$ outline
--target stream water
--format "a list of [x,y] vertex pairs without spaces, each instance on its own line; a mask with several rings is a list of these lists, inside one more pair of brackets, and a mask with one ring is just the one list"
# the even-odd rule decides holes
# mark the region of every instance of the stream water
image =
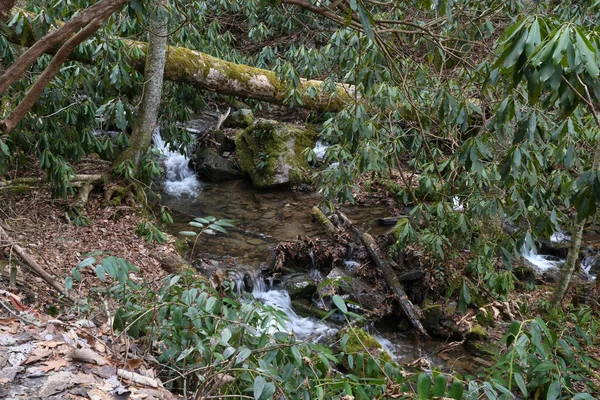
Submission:
[[[158,130],[153,141],[165,156],[166,178],[162,203],[173,211],[175,223],[170,226],[169,233],[176,235],[183,230],[190,230],[189,221],[195,217],[211,216],[233,220],[236,228],[230,231],[227,237],[206,235],[201,235],[196,244],[196,252],[208,254],[212,257],[234,258],[236,265],[245,265],[246,270],[256,268],[264,261],[274,245],[283,240],[293,240],[300,236],[318,237],[325,234],[321,226],[313,222],[310,211],[322,198],[316,192],[294,192],[286,190],[268,192],[255,189],[246,180],[237,180],[218,183],[199,182],[185,157],[166,149]],[[422,357],[437,367],[464,373],[473,371],[472,359],[462,351],[448,351],[446,342],[440,341],[421,341],[417,343],[410,337],[391,328],[381,326],[378,332],[373,326],[371,330],[375,337],[397,362],[407,363]],[[274,287],[255,276],[252,293],[256,299],[285,313],[289,319],[285,326],[272,326],[271,329],[293,331],[299,338],[317,340],[335,333],[339,327],[313,318],[305,318],[298,315],[293,308],[289,294],[280,287]],[[389,228],[377,226],[375,219],[389,216],[389,209],[384,206],[355,207],[344,208],[345,213],[360,229],[377,234]],[[243,278],[235,279],[239,290],[243,289],[244,283]],[[324,150],[322,145],[316,151],[320,156]],[[238,276],[244,276],[244,271],[239,271]]]
[[[565,263],[566,259],[547,254],[539,254],[536,249],[524,248],[522,253],[523,257],[541,273],[545,272],[552,269],[560,269]],[[589,281],[596,281],[596,276],[590,272],[593,266],[596,260],[592,257],[584,257],[580,263],[582,274],[583,277]],[[571,239],[570,235],[566,232],[560,231],[553,234],[550,238],[550,243],[560,244],[569,243]]]

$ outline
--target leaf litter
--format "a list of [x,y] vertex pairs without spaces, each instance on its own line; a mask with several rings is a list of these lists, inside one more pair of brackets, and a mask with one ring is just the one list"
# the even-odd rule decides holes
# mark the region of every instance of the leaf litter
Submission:
[[[15,287],[8,288],[8,271],[0,272],[0,300],[5,307],[0,307],[0,398],[15,399],[167,399],[178,398],[163,387],[155,372],[159,367],[155,361],[137,353],[132,339],[115,336],[102,309],[112,307],[104,301],[89,319],[80,319],[83,315],[65,307],[54,290],[26,267],[20,267]],[[34,190],[27,195],[2,200],[3,204],[1,218],[15,241],[19,242],[45,270],[62,283],[74,267],[90,253],[101,253],[98,259],[110,255],[123,258],[139,268],[138,278],[145,280],[150,285],[156,285],[166,274],[154,254],[176,253],[172,236],[167,244],[149,244],[134,234],[136,226],[144,219],[137,208],[105,205],[100,194],[92,194],[83,211],[91,222],[86,226],[74,226],[64,214],[69,200],[52,200],[46,190]],[[73,286],[79,297],[95,294],[90,289],[101,286],[109,287],[110,283],[101,283],[91,268],[82,272],[83,282]]]

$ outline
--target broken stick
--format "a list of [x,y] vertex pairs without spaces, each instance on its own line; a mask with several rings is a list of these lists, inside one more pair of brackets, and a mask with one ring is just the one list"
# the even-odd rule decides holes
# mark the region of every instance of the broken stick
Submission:
[[367,233],[361,233],[341,211],[337,211],[338,216],[353,233],[360,238],[367,248],[371,257],[377,266],[383,273],[384,279],[393,292],[398,298],[401,308],[412,324],[423,336],[429,338],[429,336],[419,319],[414,305],[409,300],[396,274],[383,254],[372,236]]

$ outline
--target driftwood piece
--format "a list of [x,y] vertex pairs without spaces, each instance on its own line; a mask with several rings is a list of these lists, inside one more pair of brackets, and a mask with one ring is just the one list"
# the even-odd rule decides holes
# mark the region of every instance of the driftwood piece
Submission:
[[328,218],[318,207],[314,206],[313,207],[311,213],[315,218],[318,221],[332,234],[337,232],[337,230],[333,224]]
[[59,283],[36,262],[26,250],[15,242],[8,234],[0,224],[0,241],[4,241],[11,244],[14,251],[23,261],[49,284],[53,288],[66,297],[66,298],[75,303],[76,299],[69,295],[66,289]]
[[415,308],[408,298],[396,274],[389,263],[386,259],[373,237],[367,233],[361,233],[359,229],[355,227],[351,221],[341,212],[337,210],[337,214],[344,223],[356,236],[360,238],[365,245],[371,257],[377,266],[383,273],[384,279],[393,292],[398,298],[401,308],[412,324],[423,336],[429,338],[428,334],[418,318]]
[[[106,176],[102,174],[80,174],[75,176],[70,180],[71,186],[76,187],[80,187],[87,183],[93,184],[96,183],[105,183]],[[7,181],[0,181],[0,187],[6,187],[16,185],[43,185],[47,184],[47,180],[45,178],[27,177],[17,178]]]

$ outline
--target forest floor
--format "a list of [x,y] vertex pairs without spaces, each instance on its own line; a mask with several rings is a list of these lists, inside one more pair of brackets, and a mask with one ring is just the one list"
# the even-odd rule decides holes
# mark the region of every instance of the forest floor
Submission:
[[[17,258],[11,251],[11,243],[0,243],[0,250],[18,269],[16,285],[10,288],[10,265],[5,265],[0,275],[0,350],[0,398],[15,399],[43,398],[52,399],[170,399],[174,396],[163,388],[157,378],[156,361],[141,353],[127,337],[114,332],[109,322],[114,311],[97,292],[94,297],[97,302],[77,307],[69,303],[26,265],[16,262]],[[158,287],[160,281],[167,273],[153,254],[176,254],[174,237],[167,235],[168,242],[164,244],[149,243],[134,233],[139,223],[147,220],[138,206],[111,205],[105,203],[101,191],[92,192],[82,211],[87,218],[86,226],[76,226],[67,212],[74,201],[73,197],[61,200],[52,199],[48,187],[39,187],[17,196],[4,195],[0,202],[0,221],[13,242],[23,247],[41,267],[63,285],[72,268],[92,253],[99,258],[111,255],[125,259],[139,268],[139,272],[129,276],[133,281],[144,282],[150,287]],[[77,298],[85,298],[95,286],[109,287],[110,283],[100,281],[91,267],[81,270],[82,282],[75,281],[70,295]]]

